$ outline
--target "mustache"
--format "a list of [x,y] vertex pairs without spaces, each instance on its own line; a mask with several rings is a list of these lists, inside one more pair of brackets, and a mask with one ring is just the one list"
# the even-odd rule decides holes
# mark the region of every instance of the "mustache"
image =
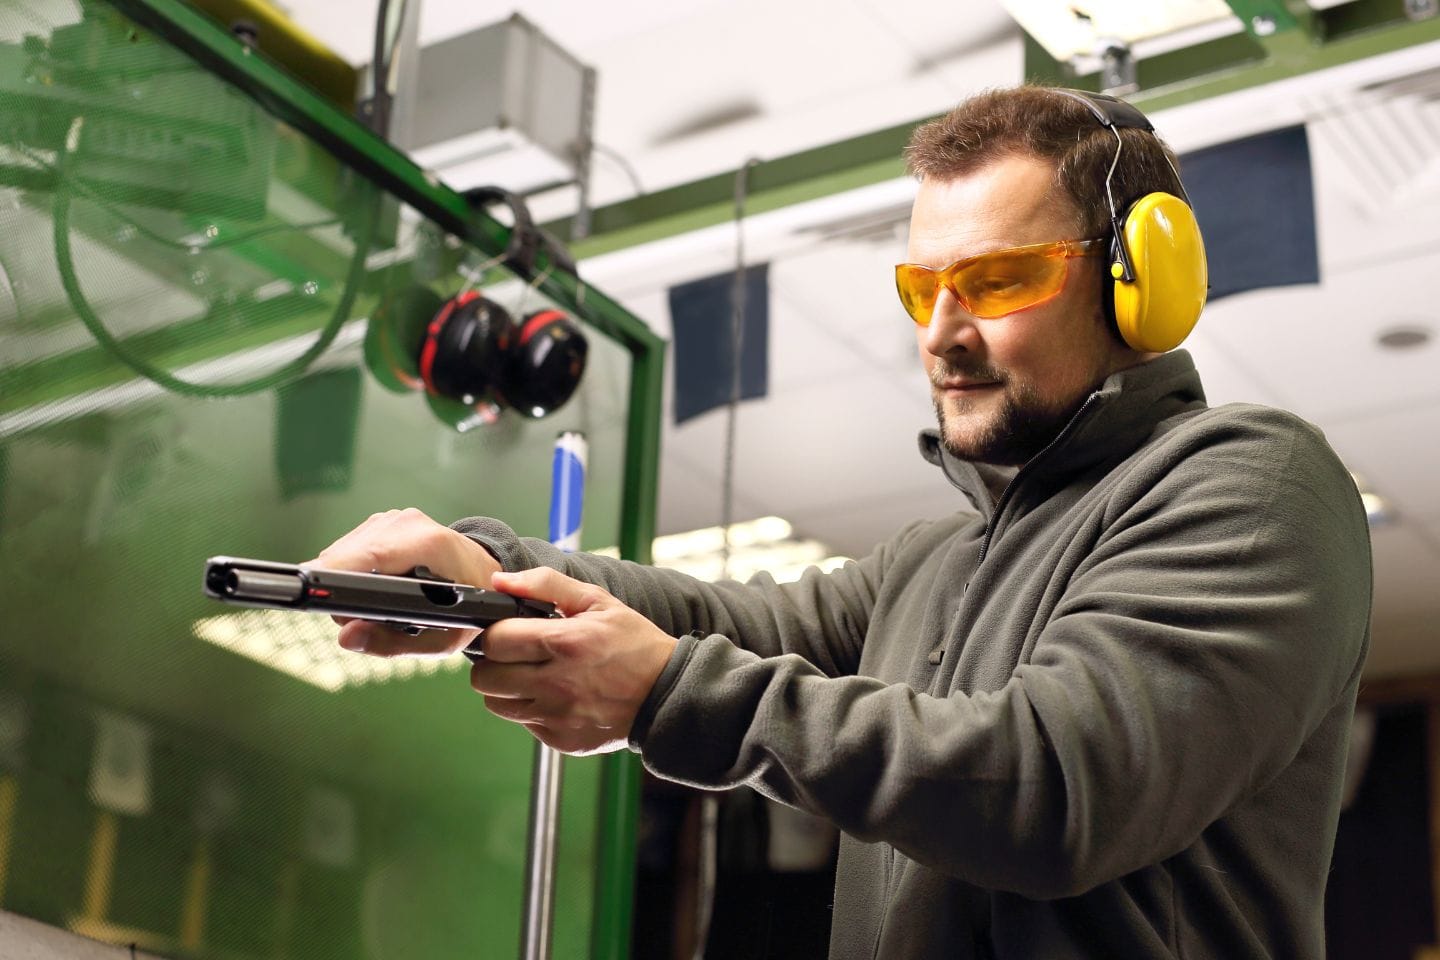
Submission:
[[984,363],[962,364],[953,362],[943,357],[936,357],[929,375],[932,385],[940,389],[948,381],[959,379],[970,381],[982,381],[1003,382],[1005,378],[1003,372]]

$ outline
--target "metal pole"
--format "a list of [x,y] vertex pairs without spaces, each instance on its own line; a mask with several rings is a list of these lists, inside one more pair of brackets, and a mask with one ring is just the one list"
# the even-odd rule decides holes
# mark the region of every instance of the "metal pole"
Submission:
[[[559,804],[562,773],[560,753],[537,741],[534,755],[529,814],[530,830],[527,846],[526,886],[523,918],[521,955],[524,960],[549,960],[551,953]],[[579,549],[587,443],[582,433],[566,432],[559,435],[554,448],[550,521],[550,540],[559,549],[572,553]]]
[[551,954],[557,830],[561,779],[561,754],[537,740],[535,744],[530,801],[530,833],[527,847],[526,892],[523,920],[521,957],[525,960],[549,960]]

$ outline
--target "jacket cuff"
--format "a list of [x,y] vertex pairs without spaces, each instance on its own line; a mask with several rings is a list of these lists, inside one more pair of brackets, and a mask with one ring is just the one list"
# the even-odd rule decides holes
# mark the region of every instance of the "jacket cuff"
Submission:
[[451,523],[451,528],[465,535],[488,551],[500,564],[504,571],[513,572],[530,568],[533,564],[515,532],[502,521],[485,517],[470,517]]
[[697,630],[679,638],[670,658],[642,703],[633,722],[629,736],[629,746],[632,752],[643,753],[643,742],[650,729],[658,710],[678,681],[704,634]]

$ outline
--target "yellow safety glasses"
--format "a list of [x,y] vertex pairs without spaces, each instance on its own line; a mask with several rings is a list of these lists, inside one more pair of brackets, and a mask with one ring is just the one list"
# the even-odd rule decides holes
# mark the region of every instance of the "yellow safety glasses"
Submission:
[[976,317],[988,319],[996,318],[1043,303],[1057,295],[1064,288],[1069,258],[1101,255],[1106,242],[1103,238],[1029,245],[991,252],[957,261],[939,270],[912,263],[898,264],[895,269],[897,290],[904,308],[918,325],[928,326],[940,288],[946,288],[967,312]]

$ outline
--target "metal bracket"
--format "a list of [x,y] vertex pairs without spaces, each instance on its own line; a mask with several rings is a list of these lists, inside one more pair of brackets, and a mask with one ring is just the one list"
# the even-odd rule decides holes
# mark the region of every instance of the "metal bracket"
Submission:
[[1103,93],[1122,96],[1135,92],[1139,89],[1137,63],[1129,46],[1120,41],[1112,41],[1101,50],[1100,85]]

